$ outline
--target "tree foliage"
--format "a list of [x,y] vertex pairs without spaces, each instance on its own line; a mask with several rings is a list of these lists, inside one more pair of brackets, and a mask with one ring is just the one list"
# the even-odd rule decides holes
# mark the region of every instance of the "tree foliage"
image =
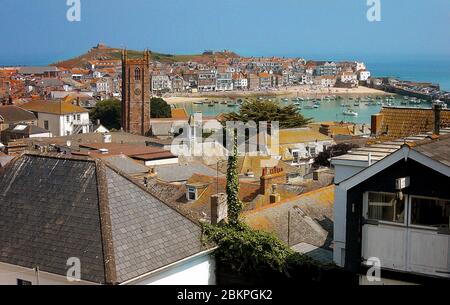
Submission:
[[241,201],[239,197],[239,181],[237,167],[237,137],[236,132],[237,131],[233,130],[233,151],[228,158],[227,177],[226,189],[227,197],[228,219],[231,226],[237,227],[239,224],[239,217],[243,207],[243,203]]
[[349,143],[340,143],[327,148],[327,149],[323,151],[318,154],[314,161],[314,165],[317,166],[322,166],[329,167],[330,165],[330,158],[335,157],[346,154],[347,152],[353,148],[358,147],[357,145]]
[[97,102],[96,106],[90,111],[90,116],[93,121],[100,120],[101,124],[109,129],[120,129],[121,125],[121,104],[120,100],[114,99],[109,99]]
[[170,106],[164,99],[156,97],[151,98],[151,117],[154,118],[170,118],[171,116],[171,108]]
[[303,127],[312,121],[312,119],[303,117],[295,105],[282,106],[275,102],[271,101],[250,100],[243,103],[240,109],[239,113],[234,112],[223,115],[223,122],[230,121],[240,121],[244,122],[253,121],[257,123],[261,121],[271,122],[278,121],[280,128],[290,128]]
[[263,273],[269,271],[284,272],[286,259],[294,253],[273,234],[252,229],[245,224],[240,223],[238,227],[227,224],[221,226],[205,225],[204,231],[209,240],[215,243],[219,247],[214,254],[217,260],[232,270],[242,274],[252,273],[254,274]]

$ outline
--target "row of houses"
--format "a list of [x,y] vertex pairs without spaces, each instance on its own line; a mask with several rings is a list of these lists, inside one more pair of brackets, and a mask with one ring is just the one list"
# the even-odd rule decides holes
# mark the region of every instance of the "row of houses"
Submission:
[[314,85],[322,87],[329,87],[342,86],[353,87],[358,86],[359,82],[366,82],[370,77],[370,71],[366,70],[364,64],[360,63],[355,63],[351,65],[342,66],[333,62],[307,62],[302,68],[277,70],[271,69],[272,65],[256,65],[257,68],[247,69],[246,67],[236,68],[230,65],[216,66],[212,66],[208,69],[201,70],[189,68],[185,69],[178,67],[176,73],[168,72],[153,72],[152,77],[152,90],[154,94],[172,92],[195,91],[205,92],[214,91],[253,90],[263,90],[283,87],[295,85]]

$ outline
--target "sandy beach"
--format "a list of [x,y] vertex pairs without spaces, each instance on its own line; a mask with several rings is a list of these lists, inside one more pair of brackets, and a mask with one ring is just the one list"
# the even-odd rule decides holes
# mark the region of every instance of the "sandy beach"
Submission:
[[326,95],[351,96],[371,96],[376,95],[380,96],[393,95],[383,91],[370,88],[364,86],[360,86],[357,88],[312,88],[309,86],[294,86],[292,87],[284,88],[276,90],[255,91],[208,92],[173,94],[166,95],[162,97],[169,103],[174,104],[185,102],[192,102],[205,99],[206,98],[243,98],[257,96],[275,96],[298,97],[309,97],[314,98]]

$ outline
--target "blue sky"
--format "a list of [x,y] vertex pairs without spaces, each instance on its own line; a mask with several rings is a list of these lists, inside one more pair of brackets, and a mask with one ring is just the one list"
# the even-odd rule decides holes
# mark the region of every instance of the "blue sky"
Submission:
[[153,50],[168,53],[197,53],[207,49],[231,49],[242,55],[303,56],[307,58],[352,59],[365,59],[370,57],[389,58],[450,57],[450,0],[381,0],[381,22],[368,22],[366,18],[367,7],[366,0],[148,0],[81,0],[81,22],[67,22],[66,17],[67,6],[65,0],[0,0],[0,18],[2,43],[0,50],[0,64],[33,63],[64,59],[84,52],[99,42],[117,47],[126,46],[130,49],[142,49],[147,47]]

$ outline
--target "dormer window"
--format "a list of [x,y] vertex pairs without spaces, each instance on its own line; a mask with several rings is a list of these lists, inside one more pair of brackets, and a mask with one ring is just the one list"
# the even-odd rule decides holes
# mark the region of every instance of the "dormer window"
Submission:
[[194,187],[189,186],[188,188],[187,186],[187,198],[189,201],[193,201],[197,199],[197,189]]
[[140,81],[141,79],[141,72],[140,68],[136,67],[138,68],[135,68],[135,76],[134,74],[135,78],[135,81]]

